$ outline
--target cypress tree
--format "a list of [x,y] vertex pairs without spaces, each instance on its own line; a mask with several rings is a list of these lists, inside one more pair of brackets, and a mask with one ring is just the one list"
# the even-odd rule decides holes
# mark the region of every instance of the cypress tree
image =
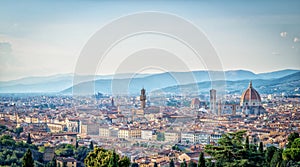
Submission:
[[249,140],[249,136],[246,137],[245,145],[245,149],[248,150],[250,149]]
[[175,165],[173,160],[172,158],[169,164],[169,167],[175,167]]
[[259,147],[259,152],[262,153],[263,153],[263,144],[264,143],[260,142]]
[[76,143],[75,148],[77,149],[79,147],[78,142],[76,139]]
[[203,152],[200,152],[198,163],[197,167],[205,167],[205,160]]
[[91,140],[89,147],[92,151],[94,148],[93,142]]
[[109,160],[109,162],[108,167],[118,167],[118,158],[116,153],[115,152],[114,150]]
[[34,167],[34,161],[32,157],[32,154],[29,148],[26,153],[24,155],[22,161],[22,167]]
[[27,144],[32,144],[30,133],[28,133],[27,142]]

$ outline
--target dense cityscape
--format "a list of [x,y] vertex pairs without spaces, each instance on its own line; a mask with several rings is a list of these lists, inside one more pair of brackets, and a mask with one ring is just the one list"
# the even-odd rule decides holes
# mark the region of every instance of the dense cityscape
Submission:
[[[130,164],[140,166],[169,166],[171,162],[176,166],[180,166],[185,163],[192,165],[197,163],[201,152],[209,165],[213,164],[211,160],[216,160],[213,154],[206,150],[207,146],[220,146],[219,142],[223,135],[243,131],[245,137],[247,136],[248,144],[255,147],[262,145],[264,152],[271,148],[280,149],[287,148],[289,135],[300,132],[300,102],[298,96],[260,95],[250,81],[248,88],[240,96],[239,103],[236,96],[217,97],[217,90],[211,89],[206,96],[197,97],[177,96],[164,97],[165,104],[161,105],[161,98],[157,97],[147,97],[146,88],[141,89],[140,96],[121,96],[113,97],[99,93],[92,96],[83,96],[79,97],[63,96],[12,95],[1,96],[1,138],[2,142],[1,165],[16,166],[20,165],[19,158],[13,159],[16,155],[14,151],[10,153],[5,152],[6,135],[19,144],[32,144],[25,147],[33,148],[34,160],[36,166],[50,164],[55,158],[55,164],[70,166],[89,166],[85,159],[88,153],[99,147],[108,150],[113,150],[122,157],[127,157]],[[297,156],[293,157],[286,156],[284,160],[294,162],[299,161],[299,151]]]

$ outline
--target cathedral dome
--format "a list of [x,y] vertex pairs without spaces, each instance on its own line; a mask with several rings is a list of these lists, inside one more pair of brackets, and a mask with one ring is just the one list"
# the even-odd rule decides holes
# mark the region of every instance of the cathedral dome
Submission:
[[252,82],[250,80],[249,86],[243,93],[241,97],[241,105],[244,106],[259,106],[261,102],[261,98],[259,94],[252,86]]

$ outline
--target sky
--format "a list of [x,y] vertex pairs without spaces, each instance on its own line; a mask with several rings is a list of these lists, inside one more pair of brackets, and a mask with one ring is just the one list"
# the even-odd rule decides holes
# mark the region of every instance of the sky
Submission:
[[[121,17],[140,12],[151,11],[169,13],[184,18],[199,28],[206,36],[215,49],[222,64],[223,70],[233,70],[240,69],[249,70],[255,73],[259,73],[285,69],[300,69],[300,1],[271,0],[267,1],[219,1],[215,0],[185,1],[121,1],[67,0],[55,1],[51,0],[37,1],[25,1],[3,0],[0,3],[0,81],[6,81],[31,76],[46,76],[58,74],[74,73],[80,53],[91,37],[104,26]],[[113,74],[121,71],[117,68],[134,52],[131,48],[155,47],[162,47],[176,52],[176,56],[186,64],[189,70],[207,70],[205,63],[193,61],[191,50],[168,38],[149,34],[142,36],[135,36],[119,43],[107,53],[106,59],[100,62],[96,73],[100,75]],[[137,72],[159,72],[169,70],[156,68],[141,69]],[[178,67],[178,71],[185,70]],[[123,72],[133,72],[124,70]]]

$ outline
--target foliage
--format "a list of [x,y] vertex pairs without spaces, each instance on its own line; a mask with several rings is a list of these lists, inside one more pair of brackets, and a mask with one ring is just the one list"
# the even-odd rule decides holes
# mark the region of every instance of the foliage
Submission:
[[77,159],[79,161],[84,162],[84,160],[90,151],[90,149],[84,146],[79,146],[75,151],[74,155],[75,153],[74,158]]
[[[249,139],[248,137],[244,138],[246,131],[236,131],[238,132],[224,134],[219,140],[218,142],[218,146],[208,145],[205,147],[205,151],[213,157],[214,162],[216,166],[261,166],[264,164],[264,160],[263,153],[257,150],[257,146],[255,144],[251,144],[249,143]],[[212,165],[211,161],[210,163],[206,165]]]
[[175,167],[175,164],[173,159],[172,158],[169,164],[169,167]]
[[288,143],[286,147],[287,148],[291,148],[292,146],[293,141],[298,138],[299,138],[299,133],[295,132],[293,133],[291,133],[288,137]]
[[277,149],[272,158],[271,163],[270,161],[270,166],[274,166],[275,167],[280,165],[282,161],[282,150],[281,149]]
[[93,141],[91,141],[89,147],[92,151],[94,148]]
[[45,165],[47,166],[45,167],[56,167],[57,166],[56,159],[54,156],[53,159]]
[[66,157],[70,157],[74,156],[74,149],[75,149],[73,145],[69,144],[62,144],[58,145],[55,149],[55,154],[59,156]]
[[270,163],[274,154],[277,150],[278,149],[274,146],[271,146],[267,148],[265,154],[265,160],[268,166],[269,166]]
[[130,164],[130,162],[128,158],[126,157],[121,157],[113,151],[104,149],[99,147],[95,147],[93,151],[88,154],[84,161],[85,166],[90,167],[98,166],[101,167],[113,166],[120,167],[128,167]]
[[187,167],[187,162],[186,164],[185,158],[182,163],[181,162],[180,167]]
[[20,137],[20,135],[23,131],[23,127],[19,127],[15,129],[14,132],[15,134],[16,132],[17,137]]
[[14,141],[10,135],[2,135],[0,138],[0,166],[21,166],[22,164],[22,158],[26,152],[29,147],[31,150],[35,150],[38,148],[34,145],[30,145],[24,142],[16,142],[15,139]]
[[[131,167],[138,167],[140,166],[136,163],[132,163]],[[171,167],[171,166],[170,165],[170,167]]]
[[130,159],[127,157],[126,156],[122,157],[119,161],[119,167],[129,167],[131,163],[130,164]]
[[34,161],[32,157],[32,154],[30,149],[29,148],[22,159],[22,167],[34,167]]
[[191,160],[190,160],[188,164],[188,167],[197,167],[197,164]]
[[157,132],[157,140],[160,141],[164,141],[165,139],[164,133],[162,132]]
[[262,153],[264,152],[263,147],[263,142],[260,142],[259,145],[259,152]]
[[202,151],[199,155],[199,158],[197,167],[205,167],[205,161],[204,154]]
[[118,167],[119,155],[118,157],[114,150],[113,149],[112,157],[111,155],[110,157],[108,167]]
[[27,142],[25,143],[29,144],[32,144],[30,133],[28,133]]

